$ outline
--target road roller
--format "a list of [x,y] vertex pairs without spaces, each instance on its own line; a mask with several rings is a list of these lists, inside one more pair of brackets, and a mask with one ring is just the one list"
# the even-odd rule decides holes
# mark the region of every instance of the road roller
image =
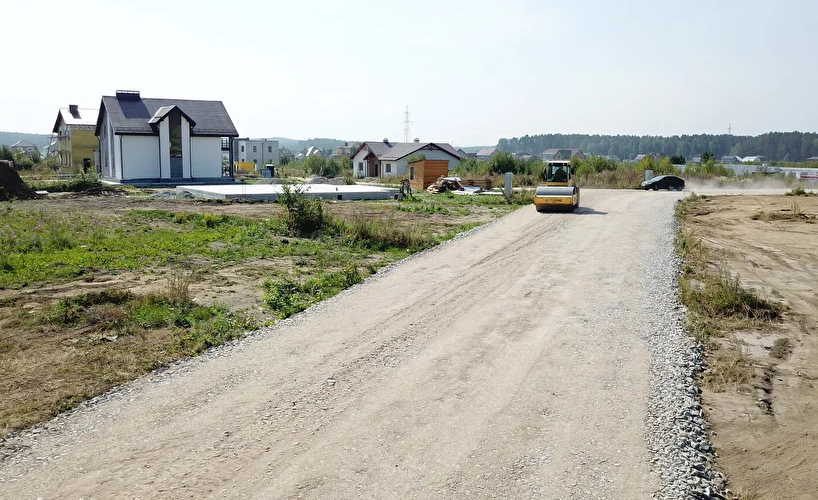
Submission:
[[535,207],[538,212],[565,210],[572,211],[579,207],[580,189],[573,184],[573,171],[570,160],[551,160],[546,163],[542,176],[545,183],[536,187],[534,202]]

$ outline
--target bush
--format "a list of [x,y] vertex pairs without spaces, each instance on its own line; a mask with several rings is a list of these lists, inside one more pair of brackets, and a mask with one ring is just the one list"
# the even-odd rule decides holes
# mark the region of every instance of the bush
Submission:
[[285,206],[287,213],[287,228],[291,233],[299,235],[311,235],[322,229],[325,225],[326,220],[323,211],[323,207],[320,200],[307,198],[302,188],[293,186],[289,184],[282,184],[283,191],[278,201]]

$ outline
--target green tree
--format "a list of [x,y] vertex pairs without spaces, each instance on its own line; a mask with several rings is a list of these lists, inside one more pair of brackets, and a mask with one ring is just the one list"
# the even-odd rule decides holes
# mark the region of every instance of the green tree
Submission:
[[675,155],[670,158],[671,163],[675,165],[682,165],[686,164],[686,158],[682,155]]
[[0,160],[14,161],[14,155],[12,151],[5,145],[2,145],[2,147],[0,147]]
[[701,155],[701,163],[705,163],[709,161],[714,160],[714,153],[711,151],[704,151]]
[[489,172],[493,174],[509,172],[517,173],[517,163],[511,153],[499,151],[488,161]]

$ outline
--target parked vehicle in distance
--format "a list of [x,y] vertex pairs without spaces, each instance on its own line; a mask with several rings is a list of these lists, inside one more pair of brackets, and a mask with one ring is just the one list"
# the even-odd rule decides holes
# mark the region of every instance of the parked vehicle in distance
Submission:
[[656,190],[663,189],[679,191],[683,190],[685,186],[685,181],[682,179],[674,175],[660,175],[641,183],[642,189],[647,190]]

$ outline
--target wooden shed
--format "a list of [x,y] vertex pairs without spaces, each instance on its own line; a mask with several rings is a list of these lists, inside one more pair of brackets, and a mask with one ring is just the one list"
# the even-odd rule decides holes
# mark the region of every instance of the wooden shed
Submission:
[[407,167],[411,186],[414,189],[423,190],[436,181],[439,177],[448,175],[448,160],[421,160],[408,163]]

